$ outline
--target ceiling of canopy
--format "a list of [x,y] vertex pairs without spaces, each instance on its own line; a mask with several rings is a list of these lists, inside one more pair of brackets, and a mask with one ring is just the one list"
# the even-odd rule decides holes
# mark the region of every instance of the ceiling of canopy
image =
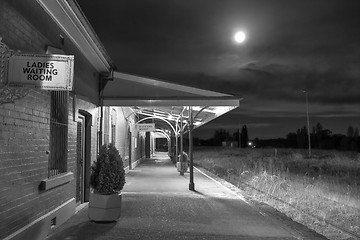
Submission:
[[175,123],[180,123],[182,117],[184,123],[189,122],[189,111],[191,108],[193,119],[193,124],[195,129],[218,117],[236,108],[240,105],[241,97],[186,86],[128,74],[118,72],[114,72],[111,80],[107,82],[103,90],[102,97],[104,106],[124,106],[131,107],[134,112],[145,122],[152,122],[156,123],[156,128],[160,131],[167,130],[173,130],[170,125],[175,126]]
[[180,123],[182,117],[184,124],[189,122],[189,109],[191,108],[193,119],[193,124],[195,129],[218,117],[230,111],[236,107],[234,106],[160,106],[146,107],[137,106],[132,108],[140,117],[140,119],[148,119],[147,123],[148,122],[156,122],[156,126],[162,129],[168,127],[167,122],[173,123],[177,122]]

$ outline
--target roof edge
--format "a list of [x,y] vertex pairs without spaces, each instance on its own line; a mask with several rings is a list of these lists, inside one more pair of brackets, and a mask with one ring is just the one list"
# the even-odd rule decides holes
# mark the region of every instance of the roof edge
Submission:
[[82,53],[85,56],[98,72],[108,72],[115,67],[105,49],[80,8],[76,0],[60,0],[56,1],[40,0],[36,0],[54,21],[71,40]]
[[172,97],[153,98],[145,97],[103,97],[103,105],[106,106],[236,106],[240,106],[240,102],[242,98],[231,96],[226,96],[224,97],[184,97],[180,98]]
[[160,87],[169,89],[170,90],[175,90],[193,94],[196,94],[207,97],[223,97],[227,96],[229,97],[233,96],[233,95],[222,93],[211,91],[193,87],[168,82],[155,79],[146,77],[123,73],[116,71],[114,71],[114,75],[112,76],[116,79],[119,79],[132,82],[143,84],[147,85]]

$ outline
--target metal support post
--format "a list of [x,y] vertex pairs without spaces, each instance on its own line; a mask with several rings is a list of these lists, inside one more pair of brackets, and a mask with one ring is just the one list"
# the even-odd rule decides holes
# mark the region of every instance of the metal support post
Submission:
[[176,121],[176,126],[175,141],[175,164],[177,164],[178,158],[178,153],[179,155],[178,150],[178,121]]
[[100,76],[99,82],[100,86],[100,118],[100,123],[98,135],[98,144],[99,142],[98,150],[98,154],[100,151],[100,149],[103,143],[103,111],[103,80]]
[[192,107],[189,107],[189,144],[189,153],[190,167],[189,165],[190,171],[190,177],[189,190],[190,190],[194,191],[195,189],[193,173],[193,122],[192,111]]
[[180,175],[184,175],[184,172],[182,168],[183,160],[183,113],[181,114],[180,131],[180,169],[181,169],[180,171]]

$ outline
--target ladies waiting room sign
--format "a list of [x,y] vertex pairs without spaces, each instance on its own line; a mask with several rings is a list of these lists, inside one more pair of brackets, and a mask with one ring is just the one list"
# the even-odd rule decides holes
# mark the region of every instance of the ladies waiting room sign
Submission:
[[73,86],[74,57],[71,55],[56,55],[34,54],[14,54],[9,58],[8,73],[8,85],[15,87],[31,87],[49,90],[72,90]]

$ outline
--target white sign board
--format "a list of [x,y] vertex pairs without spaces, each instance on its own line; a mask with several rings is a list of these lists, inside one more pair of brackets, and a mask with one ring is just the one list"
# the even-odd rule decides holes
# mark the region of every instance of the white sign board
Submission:
[[9,58],[8,82],[9,86],[18,87],[31,87],[49,90],[72,90],[73,86],[74,57],[73,55],[57,55],[35,54],[14,54]]
[[137,127],[138,131],[143,132],[151,132],[155,131],[155,123],[147,123],[143,124],[138,124]]

